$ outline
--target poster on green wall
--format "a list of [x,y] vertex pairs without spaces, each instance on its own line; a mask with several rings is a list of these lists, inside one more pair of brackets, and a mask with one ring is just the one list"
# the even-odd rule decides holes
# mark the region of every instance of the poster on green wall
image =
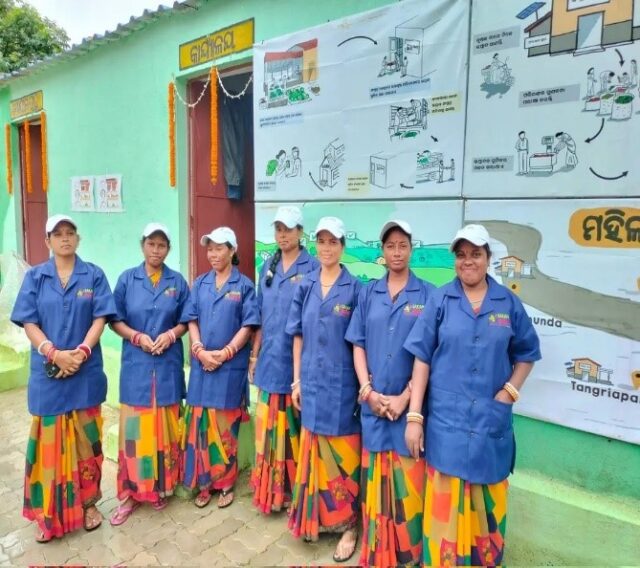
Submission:
[[381,199],[391,199],[460,196],[463,153],[469,2],[465,0],[407,0],[267,41],[254,45],[255,201]]
[[634,144],[640,136],[640,91],[638,39],[640,35],[640,10],[638,2],[589,0],[548,0],[544,2],[515,2],[511,0],[474,0],[472,12],[468,91],[468,117],[465,154],[465,197],[535,197],[636,196],[640,195],[640,169],[635,158]]
[[551,200],[483,200],[466,202],[465,221],[485,224],[493,239],[491,245],[493,253],[492,274],[500,282],[516,293],[523,302],[541,341],[542,360],[537,363],[523,390],[517,409],[521,414],[640,445],[640,268],[638,262],[640,227],[640,208],[637,200],[626,199],[606,200],[555,199]]
[[[382,277],[386,272],[383,262],[379,232],[384,223],[391,219],[401,219],[407,221],[412,227],[413,250],[410,263],[411,268],[417,276],[438,286],[450,281],[454,277],[453,256],[449,251],[449,244],[460,223],[462,212],[462,201],[458,200],[423,202],[419,208],[409,202],[317,202],[295,203],[303,211],[305,243],[311,253],[315,255],[314,230],[319,219],[324,216],[339,216],[344,222],[347,230],[345,251],[342,261],[349,271],[364,282]],[[279,203],[261,203],[256,205],[256,274],[260,271],[266,259],[275,251],[276,247],[272,222]]]

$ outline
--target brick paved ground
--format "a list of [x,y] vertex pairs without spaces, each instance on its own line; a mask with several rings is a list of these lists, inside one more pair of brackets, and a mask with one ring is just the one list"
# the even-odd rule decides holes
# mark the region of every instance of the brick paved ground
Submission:
[[[26,406],[26,389],[18,389],[0,393],[0,439],[2,443],[0,454],[0,565],[59,565],[64,564],[87,565],[230,565],[331,565],[337,536],[323,536],[318,544],[307,544],[292,538],[288,532],[284,515],[264,517],[252,507],[246,472],[238,481],[235,503],[227,509],[217,510],[215,497],[206,509],[198,509],[189,501],[174,496],[165,510],[156,512],[147,506],[140,508],[122,527],[112,528],[106,519],[118,502],[115,496],[116,464],[105,459],[103,471],[103,498],[98,506],[105,518],[101,527],[90,533],[81,530],[46,544],[39,544],[34,541],[35,527],[21,516],[25,451],[30,421]],[[104,405],[105,429],[117,422],[117,412]]]

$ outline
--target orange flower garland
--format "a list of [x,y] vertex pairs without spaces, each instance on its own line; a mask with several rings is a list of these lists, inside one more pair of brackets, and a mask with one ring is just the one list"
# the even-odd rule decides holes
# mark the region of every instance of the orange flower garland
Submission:
[[169,174],[170,186],[174,188],[176,187],[176,155],[175,132],[175,87],[174,82],[170,82],[168,86],[168,118],[169,140]]
[[48,167],[47,144],[47,128],[46,115],[44,111],[40,111],[41,131],[41,158],[42,180],[42,188],[43,192],[47,192],[49,184],[48,175]]
[[32,184],[31,157],[30,125],[28,119],[23,123],[24,131],[25,159],[25,171],[26,185],[27,193],[32,193],[33,189]]
[[211,66],[210,75],[211,94],[210,101],[210,177],[213,185],[217,185],[218,175],[218,162],[219,158],[218,137],[218,100],[217,69]]
[[11,125],[7,123],[5,126],[5,142],[6,164],[6,174],[7,190],[9,195],[13,194],[12,193],[13,184],[12,173],[12,159],[11,136]]

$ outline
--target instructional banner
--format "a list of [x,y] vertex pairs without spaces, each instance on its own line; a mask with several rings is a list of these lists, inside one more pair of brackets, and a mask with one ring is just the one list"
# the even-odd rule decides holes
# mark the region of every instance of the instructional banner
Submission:
[[640,114],[638,60],[640,56],[637,42],[640,35],[640,11],[634,2],[591,0],[555,0],[515,3],[511,0],[474,0],[472,13],[468,92],[468,119],[465,160],[465,197],[536,197],[631,196],[640,194],[640,173],[633,148],[640,135]]
[[594,200],[555,199],[551,200],[513,200],[467,201],[465,215],[466,223],[483,223],[492,237],[492,275],[521,298],[541,340],[542,361],[537,362],[524,388],[517,409],[520,414],[634,443],[640,444],[640,277],[638,262],[640,251],[640,218],[636,199]]
[[462,176],[469,2],[465,0],[406,0],[399,3],[254,45],[255,201],[374,199],[400,199],[416,197],[460,196]]

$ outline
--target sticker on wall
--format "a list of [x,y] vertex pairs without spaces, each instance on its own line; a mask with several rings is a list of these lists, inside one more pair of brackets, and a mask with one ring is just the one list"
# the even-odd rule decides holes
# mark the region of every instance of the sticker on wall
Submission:
[[96,211],[106,213],[123,212],[122,193],[122,176],[119,174],[111,174],[96,177],[96,188],[95,192],[96,196]]
[[94,176],[75,176],[71,178],[71,211],[95,211],[93,191],[94,181]]

